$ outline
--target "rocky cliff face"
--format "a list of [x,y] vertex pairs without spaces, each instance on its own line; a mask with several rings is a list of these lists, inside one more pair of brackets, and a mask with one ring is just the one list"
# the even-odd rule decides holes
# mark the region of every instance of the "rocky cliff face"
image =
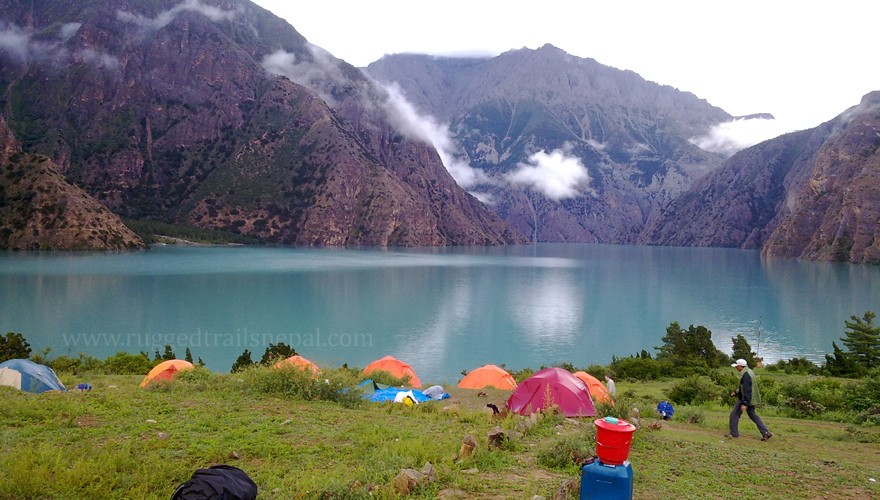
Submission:
[[0,116],[0,248],[19,250],[118,250],[143,248],[144,244],[139,237],[123,224],[121,220],[82,190],[66,181],[56,165],[47,157],[22,153],[4,120]]
[[234,231],[277,243],[311,245],[423,245],[498,244],[524,241],[503,222],[455,184],[431,146],[400,134],[385,116],[383,90],[374,87],[357,69],[314,48],[287,23],[245,0],[132,2],[117,0],[24,3],[0,0],[0,19],[11,43],[0,54],[1,111],[27,151],[46,153],[70,177],[109,208],[124,216]]
[[880,264],[880,92],[874,92],[865,96],[859,106],[848,111],[832,122],[827,138],[812,160],[812,164],[807,176],[792,185],[783,200],[778,224],[763,248],[763,255],[793,257],[809,260],[825,260]]
[[651,214],[719,164],[722,158],[697,148],[689,140],[705,133],[711,126],[731,119],[730,115],[687,93],[646,81],[634,73],[606,67],[591,59],[576,58],[548,45],[536,50],[522,49],[486,59],[462,59],[412,55],[385,56],[365,70],[379,81],[396,84],[417,109],[448,125],[459,161],[469,166],[458,181],[484,198],[492,209],[533,241],[567,241],[620,243],[634,243]]
[[809,260],[829,260],[880,264],[880,91],[866,95],[859,105],[817,128],[786,135],[739,152],[656,215],[649,223],[640,240],[644,243],[665,245],[761,248],[764,256],[794,257]]

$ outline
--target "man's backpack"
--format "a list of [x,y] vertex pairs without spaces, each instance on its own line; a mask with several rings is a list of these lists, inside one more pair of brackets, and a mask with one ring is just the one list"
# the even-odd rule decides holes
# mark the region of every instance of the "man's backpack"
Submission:
[[257,496],[257,487],[253,480],[241,469],[227,465],[219,465],[204,469],[199,469],[195,471],[190,479],[177,487],[172,496],[171,500],[206,500],[210,499],[233,500],[255,500]]

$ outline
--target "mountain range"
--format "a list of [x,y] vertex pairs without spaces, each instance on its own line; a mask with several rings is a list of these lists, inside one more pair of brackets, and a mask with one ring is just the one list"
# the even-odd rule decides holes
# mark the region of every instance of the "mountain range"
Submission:
[[455,184],[431,146],[398,133],[385,116],[385,93],[355,68],[312,46],[287,23],[248,1],[202,2],[198,0],[142,2],[118,0],[25,3],[5,0],[0,3],[4,26],[0,110],[25,151],[48,155],[73,182],[123,218],[153,220],[245,234],[272,243],[303,245],[478,245],[517,243],[525,241],[491,212]]
[[[644,80],[639,75],[570,55],[552,46],[511,51],[492,58],[449,58],[418,55],[389,55],[363,69],[356,68],[312,45],[283,20],[245,0],[203,0],[22,2],[0,0],[0,114],[9,127],[0,126],[0,143],[18,144],[2,156],[4,171],[46,165],[42,174],[66,183],[117,216],[240,233],[271,243],[302,245],[488,245],[534,242],[585,242],[761,248],[765,256],[880,263],[877,215],[880,207],[877,158],[878,96],[872,92],[857,106],[815,129],[789,134],[733,154],[704,144],[713,127],[736,118],[690,93]],[[26,230],[6,213],[33,214],[28,197],[3,197],[0,246],[20,248],[81,248],[78,243],[38,242],[34,234],[53,232],[45,220]],[[127,247],[140,245],[127,237],[110,239]],[[118,229],[118,218],[101,222]]]

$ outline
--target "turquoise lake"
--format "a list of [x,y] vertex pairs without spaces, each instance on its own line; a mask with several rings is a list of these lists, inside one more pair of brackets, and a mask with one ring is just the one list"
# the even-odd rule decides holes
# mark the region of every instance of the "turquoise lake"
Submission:
[[36,352],[50,346],[51,356],[85,353],[102,358],[119,351],[155,353],[169,343],[181,359],[187,346],[213,370],[226,373],[235,359],[247,348],[258,361],[268,344],[283,342],[323,366],[363,366],[388,353],[411,364],[424,383],[455,383],[462,372],[490,362],[516,369],[568,361],[578,366],[610,363],[612,355],[627,356],[659,345],[669,323],[704,325],[711,329],[716,346],[729,354],[733,335],[742,334],[767,362],[803,356],[819,362],[843,334],[846,318],[880,309],[880,267],[761,259],[757,252],[743,250],[563,244],[541,244],[536,246],[397,250],[361,249],[303,249],[260,247],[158,247],[134,253],[7,253],[0,255],[0,330],[22,333]]

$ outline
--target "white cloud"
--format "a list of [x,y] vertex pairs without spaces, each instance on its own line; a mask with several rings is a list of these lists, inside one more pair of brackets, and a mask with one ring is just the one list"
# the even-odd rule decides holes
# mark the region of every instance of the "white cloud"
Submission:
[[593,139],[589,139],[588,138],[587,143],[596,150],[601,152],[605,150],[607,146],[607,144],[605,143],[599,142]]
[[58,42],[35,41],[27,31],[15,25],[7,25],[0,28],[0,51],[9,52],[23,62],[27,63],[32,62],[45,63],[62,66],[77,61],[81,61],[108,69],[116,69],[120,65],[117,58],[105,52],[86,48],[71,51],[61,45],[75,35],[81,27],[81,23],[72,22],[62,25]]
[[469,193],[476,198],[482,203],[486,205],[494,205],[496,201],[495,197],[492,193],[477,191],[469,191]]
[[531,155],[526,163],[518,163],[518,170],[507,175],[506,179],[513,184],[529,186],[539,191],[549,198],[556,201],[577,196],[583,188],[588,188],[590,181],[589,173],[579,157],[569,156],[567,150],[557,149],[548,154],[544,151],[540,151]]
[[309,44],[309,48],[312,56],[312,61],[298,60],[295,54],[279,49],[263,58],[262,65],[267,72],[278,75],[282,75],[294,82],[307,87],[319,93],[325,101],[332,104],[332,98],[324,92],[323,87],[326,82],[331,81],[338,83],[347,83],[339,66],[339,61],[319,47]]
[[119,10],[116,14],[117,19],[135,24],[146,29],[157,30],[163,28],[174,20],[180,12],[190,11],[199,13],[207,17],[214,22],[218,22],[231,19],[235,16],[235,11],[223,9],[205,4],[198,0],[185,0],[170,9],[160,12],[155,18],[149,18],[139,14]]
[[14,55],[23,60],[26,59],[29,51],[30,35],[20,28],[13,25],[8,25],[0,29],[0,51],[5,51]]
[[92,64],[96,66],[114,70],[118,68],[120,64],[119,60],[116,57],[101,51],[97,51],[90,49],[82,49],[73,53],[74,59],[81,59],[85,62]]
[[462,188],[467,189],[480,184],[490,183],[489,177],[481,170],[470,166],[453,141],[447,124],[439,124],[432,116],[420,114],[411,103],[406,100],[397,84],[385,86],[389,96],[386,105],[389,121],[402,133],[408,137],[420,140],[433,145],[447,170]]
[[65,42],[74,36],[78,31],[81,28],[82,24],[78,22],[70,22],[62,25],[60,30],[59,37],[61,39],[62,43]]
[[760,118],[745,119],[741,118],[713,126],[707,135],[689,139],[691,143],[704,150],[725,156],[730,156],[741,150],[780,135],[791,130],[791,126],[785,126],[776,120]]

